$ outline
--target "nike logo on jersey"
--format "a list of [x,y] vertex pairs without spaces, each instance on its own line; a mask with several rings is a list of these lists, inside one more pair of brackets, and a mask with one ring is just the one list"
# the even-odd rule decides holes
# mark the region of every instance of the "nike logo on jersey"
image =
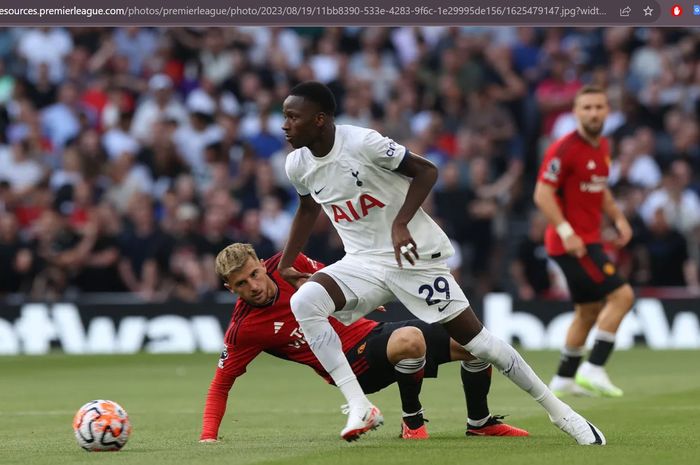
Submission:
[[317,195],[322,191],[324,190],[326,186],[322,187],[322,188],[318,190],[314,190],[314,193]]
[[589,160],[587,164],[587,169],[589,170],[593,170],[596,168],[596,164],[594,160]]
[[277,334],[280,330],[284,324],[284,322],[274,322],[274,334]]
[[515,359],[511,359],[511,363],[509,367],[502,372],[504,375],[508,376],[514,367],[515,363]]
[[450,301],[449,301],[444,305],[442,307],[438,306],[438,311],[441,312],[452,302]]

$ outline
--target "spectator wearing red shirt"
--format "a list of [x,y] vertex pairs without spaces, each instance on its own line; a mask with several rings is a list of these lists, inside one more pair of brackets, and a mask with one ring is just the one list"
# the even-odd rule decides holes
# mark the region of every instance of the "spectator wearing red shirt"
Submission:
[[[467,401],[468,416],[467,435],[494,436],[527,436],[528,432],[500,422],[501,417],[489,415],[487,399],[491,378],[491,365],[475,358],[450,338],[440,324],[428,324],[418,319],[392,323],[380,323],[363,318],[347,326],[334,319],[329,320],[341,341],[343,351],[365,392],[376,392],[397,381],[403,409],[402,434],[403,439],[424,439],[428,437],[423,418],[419,395],[423,377],[436,377],[439,364],[455,360],[462,360],[461,375]],[[245,373],[247,365],[263,351],[276,357],[309,366],[329,383],[333,383],[331,376],[326,372],[309,347],[291,309],[289,301],[295,290],[289,283],[280,277],[277,267],[281,257],[281,252],[266,260],[259,260],[251,244],[235,243],[223,249],[216,258],[216,270],[227,288],[239,296],[224,341],[225,347],[209,389],[204,410],[200,442],[216,442],[220,424],[225,412],[228,394],[236,379]],[[294,268],[306,273],[314,273],[325,266],[301,254],[294,261]]]
[[560,115],[566,112],[570,109],[578,90],[581,88],[582,84],[577,78],[570,79],[567,75],[567,68],[570,64],[567,55],[562,53],[558,53],[551,56],[550,75],[541,82],[537,87],[535,93],[536,97],[542,116],[542,135],[549,136],[556,120]]
[[[550,221],[545,236],[546,252],[558,263],[566,277],[575,310],[574,319],[568,331],[557,374],[549,385],[553,392],[560,394],[593,394],[618,397],[624,393],[610,381],[604,367],[612,351],[616,332],[623,318],[632,307],[634,295],[630,286],[617,272],[603,250],[601,236],[601,221],[603,212],[609,216],[618,232],[617,247],[624,247],[632,237],[631,227],[624,215],[616,205],[607,184],[610,161],[608,141],[600,135],[609,110],[607,97],[603,89],[593,86],[584,86],[578,93],[574,101],[574,113],[577,119],[577,130],[554,142],[547,151],[540,170],[534,196],[535,203]],[[587,362],[580,366],[586,339],[594,324],[598,326],[594,345]]]

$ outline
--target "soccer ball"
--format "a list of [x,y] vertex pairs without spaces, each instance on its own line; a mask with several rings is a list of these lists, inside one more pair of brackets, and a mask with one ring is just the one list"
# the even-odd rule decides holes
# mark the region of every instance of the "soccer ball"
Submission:
[[118,451],[126,444],[132,428],[126,411],[118,403],[108,400],[93,400],[82,406],[75,415],[73,421],[73,427],[78,445],[87,451]]

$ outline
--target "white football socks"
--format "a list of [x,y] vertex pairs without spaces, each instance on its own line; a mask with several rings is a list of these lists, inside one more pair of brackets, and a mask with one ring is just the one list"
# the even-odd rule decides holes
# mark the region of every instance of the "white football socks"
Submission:
[[310,348],[323,367],[327,371],[343,394],[351,407],[366,406],[371,405],[364,393],[342,350],[342,344],[339,337],[328,320],[329,316],[335,309],[335,304],[324,287],[316,282],[308,281],[300,287],[290,300],[290,306],[301,328],[305,338]]
[[394,367],[397,372],[404,374],[412,374],[416,373],[425,367],[426,362],[425,355],[417,358],[407,358],[403,359],[396,363]]
[[528,392],[549,414],[551,418],[561,418],[572,409],[569,406],[557,398],[553,394],[514,348],[493,335],[485,328],[463,347],[478,358],[489,362],[524,391]]

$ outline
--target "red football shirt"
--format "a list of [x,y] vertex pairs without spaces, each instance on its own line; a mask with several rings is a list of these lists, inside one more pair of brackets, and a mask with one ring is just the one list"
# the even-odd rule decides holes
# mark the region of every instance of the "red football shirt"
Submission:
[[[607,139],[601,137],[599,146],[594,146],[580,136],[578,132],[574,131],[553,143],[547,150],[537,180],[556,187],[556,199],[566,220],[570,223],[576,234],[580,236],[585,244],[597,243],[601,242],[602,205],[609,172],[610,152]],[[553,225],[548,225],[545,235],[545,246],[549,255],[559,255],[567,253]]]
[[[247,365],[262,352],[287,360],[310,366],[329,383],[333,382],[329,374],[325,371],[308,346],[288,303],[295,289],[281,277],[276,269],[281,258],[281,252],[264,262],[268,273],[278,286],[278,292],[273,303],[264,307],[254,307],[239,299],[236,303],[231,320],[224,339],[225,349],[221,356],[215,375],[208,392],[203,417],[203,426],[200,439],[217,438],[219,426],[225,412],[228,394],[236,378],[245,373]],[[331,317],[330,322],[341,339],[343,351],[346,352],[357,344],[379,324],[363,318],[347,327]],[[322,264],[300,254],[294,262],[294,267],[299,271],[313,273],[323,268]]]

